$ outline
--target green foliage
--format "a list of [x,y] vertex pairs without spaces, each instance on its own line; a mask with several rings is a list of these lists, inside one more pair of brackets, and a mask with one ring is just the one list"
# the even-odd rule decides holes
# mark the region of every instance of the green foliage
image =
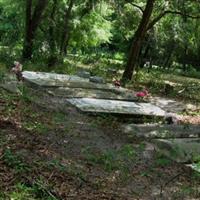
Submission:
[[15,171],[20,173],[25,171],[29,170],[29,167],[21,160],[20,156],[13,154],[13,153],[10,149],[6,149],[3,155],[3,159],[6,164],[10,167],[14,169],[15,169]]
[[[72,46],[81,47],[85,47],[89,48],[90,47],[94,47],[98,46],[103,43],[107,43],[110,41],[111,35],[111,22],[105,19],[100,13],[96,12],[91,12],[91,13],[87,15],[80,21],[78,23],[76,20],[74,25],[75,27],[72,37],[71,42]],[[80,35],[81,33],[81,37]]]
[[14,191],[7,194],[6,195],[9,199],[16,200],[57,200],[57,198],[53,196],[50,192],[48,192],[44,186],[44,183],[40,183],[38,182],[31,187],[26,185],[27,184],[19,183],[15,186]]
[[171,160],[168,159],[168,158],[161,156],[159,156],[156,160],[156,165],[162,167],[164,167],[171,164]]
[[130,164],[134,162],[136,158],[136,152],[132,145],[125,145],[120,148],[121,149],[115,150],[110,150],[103,153],[97,154],[92,153],[91,149],[89,148],[83,150],[83,152],[85,155],[88,161],[92,164],[98,164],[102,166],[106,171],[110,172],[114,170],[120,170],[125,173],[128,171],[129,171]]
[[[138,0],[125,2],[121,0],[115,1],[88,1],[76,0],[71,12],[68,17],[69,24],[67,25],[69,39],[67,48],[68,53],[77,54],[88,54],[87,59],[84,63],[96,63],[96,60],[106,56],[115,60],[119,60],[126,61],[134,33],[137,29],[142,16],[142,10],[146,4],[146,0]],[[173,62],[178,63],[178,68],[184,69],[184,74],[194,77],[199,78],[199,57],[200,39],[199,30],[200,32],[199,20],[179,15],[168,14],[163,17],[146,36],[140,54],[140,64],[148,60],[159,66],[171,70],[174,74]],[[66,9],[69,5],[69,1],[61,0],[56,3],[54,16],[52,16],[52,11],[54,7],[54,1],[49,1],[42,18],[41,23],[35,34],[35,38],[33,42],[33,59],[41,63],[35,70],[50,71],[55,69],[46,68],[45,64],[49,62],[49,57],[53,55],[55,58],[55,64],[60,63],[63,59],[63,55],[60,54],[60,45],[63,32],[63,26],[66,19]],[[26,21],[25,16],[25,10],[26,2],[22,1],[1,0],[0,3],[0,60],[10,65],[12,60],[20,59],[24,42]],[[158,0],[154,5],[152,19],[157,17],[163,10],[174,10],[196,16],[199,12],[199,8],[195,1],[170,1]],[[61,72],[66,71],[74,71],[72,66],[62,68],[59,64],[56,68]],[[53,40],[51,37],[50,25],[53,30]],[[94,54],[98,55],[98,59],[93,57]],[[37,1],[33,1],[34,8]],[[124,67],[122,62],[119,67]],[[139,7],[133,5],[136,3]],[[53,41],[53,47],[51,47]]]

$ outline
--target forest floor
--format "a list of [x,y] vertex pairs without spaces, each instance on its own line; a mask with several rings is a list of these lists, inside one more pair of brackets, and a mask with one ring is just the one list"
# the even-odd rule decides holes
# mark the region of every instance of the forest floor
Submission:
[[174,162],[158,154],[154,149],[147,141],[137,140],[131,135],[126,135],[120,131],[120,119],[111,117],[99,116],[90,116],[80,113],[75,108],[69,108],[69,114],[63,114],[37,106],[21,96],[8,93],[0,89],[0,199],[5,200],[72,200],[87,199],[96,200],[126,200],[177,199],[200,199],[200,181],[199,174],[195,173],[183,165]]

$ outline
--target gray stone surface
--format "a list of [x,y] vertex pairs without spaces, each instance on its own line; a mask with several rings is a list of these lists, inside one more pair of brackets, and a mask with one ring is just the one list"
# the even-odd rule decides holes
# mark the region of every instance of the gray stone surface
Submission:
[[156,138],[199,138],[200,136],[200,125],[180,125],[174,124],[170,125],[160,124],[129,124],[127,125],[122,125],[122,131],[129,134],[132,134],[136,137],[141,138],[147,138],[151,139]]
[[47,89],[47,93],[51,95],[66,98],[90,98],[103,99],[107,99],[133,101],[138,101],[138,98],[132,93],[127,92],[123,92],[120,94],[116,94],[115,92],[103,90],[90,89],[76,88],[61,87],[54,89],[49,88]]
[[11,81],[9,82],[5,82],[0,84],[0,87],[8,91],[9,92],[19,94],[21,93],[19,89],[19,85],[20,85],[22,84],[16,81]]
[[73,105],[77,107],[79,109],[84,112],[89,112],[104,113],[119,114],[134,115],[138,115],[157,116],[161,117],[165,116],[165,112],[161,109],[158,107],[148,103],[140,103],[124,101],[106,100],[101,99],[85,98],[73,98],[66,101],[70,102]]
[[93,76],[89,78],[89,81],[94,83],[103,84],[105,83],[105,80],[101,77],[95,76]]
[[77,74],[77,76],[84,78],[90,78],[91,75],[90,72],[86,71],[78,71]]
[[198,158],[199,160],[200,150],[200,138],[196,139],[195,138],[191,139],[187,139],[184,138],[180,139],[156,139],[151,141],[155,144],[155,146],[157,151],[166,156],[176,161],[176,162],[185,163],[191,163],[197,159]]
[[89,82],[89,80],[87,79],[76,76],[66,75],[62,74],[48,73],[42,72],[38,72],[24,71],[22,74],[25,81],[28,81],[37,85],[42,86],[50,86],[48,87],[57,86],[55,87],[63,86],[67,85],[69,83],[78,82],[79,84],[85,82]]
[[108,91],[114,93],[118,95],[124,94],[126,93],[129,97],[135,96],[135,93],[127,89],[123,88],[118,88],[111,84],[100,84],[89,82],[89,79],[81,78],[77,76],[73,76],[58,74],[51,73],[35,72],[26,71],[22,73],[25,80],[25,82],[29,85],[41,87],[57,88],[61,87],[72,88],[92,89],[97,90]]
[[200,165],[197,163],[198,164],[194,163],[192,164],[186,164],[186,166],[190,168],[199,173],[200,173]]

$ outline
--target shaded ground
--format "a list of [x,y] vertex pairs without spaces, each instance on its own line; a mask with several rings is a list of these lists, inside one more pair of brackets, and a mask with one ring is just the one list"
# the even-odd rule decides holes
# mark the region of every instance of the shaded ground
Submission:
[[26,98],[12,95],[0,90],[0,199],[32,200],[39,199],[45,200],[66,199],[117,199],[182,199],[199,199],[200,195],[199,180],[197,175],[193,174],[190,170],[163,157],[154,152],[154,148],[146,142],[134,139],[132,135],[124,135],[119,131],[120,119],[102,116],[88,116],[78,113],[75,109],[69,108],[69,112],[66,116],[64,114],[46,110],[30,103]]

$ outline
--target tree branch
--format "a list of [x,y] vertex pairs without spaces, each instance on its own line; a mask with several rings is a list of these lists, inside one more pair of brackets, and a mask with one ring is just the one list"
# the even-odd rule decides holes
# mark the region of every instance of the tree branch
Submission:
[[138,8],[143,14],[144,12],[144,11],[142,7],[137,5],[137,4],[134,3],[129,1],[125,1],[130,4],[134,7]]
[[150,22],[147,28],[147,30],[150,30],[161,18],[168,14],[179,15],[189,18],[196,19],[200,19],[200,15],[195,16],[180,12],[181,11],[175,11],[167,10],[161,13]]

